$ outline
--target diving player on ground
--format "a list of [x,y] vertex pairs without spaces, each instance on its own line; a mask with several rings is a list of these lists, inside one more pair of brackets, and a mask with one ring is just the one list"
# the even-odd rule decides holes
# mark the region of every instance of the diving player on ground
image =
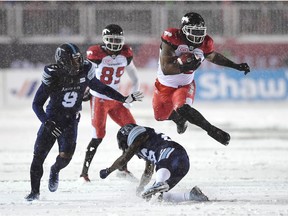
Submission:
[[[159,194],[158,199],[171,202],[180,202],[193,200],[194,201],[208,201],[207,195],[206,197],[197,186],[193,187],[190,192],[182,193],[174,193],[170,191],[175,185],[179,183],[184,176],[188,173],[190,165],[189,158],[185,149],[179,144],[170,139],[171,138],[162,133],[157,133],[153,128],[140,126],[135,124],[128,124],[121,128],[120,129],[117,134],[118,147],[123,150],[124,154],[117,159],[110,167],[100,171],[100,177],[103,179],[127,162],[135,155],[146,161],[146,166],[136,193],[144,198],[149,200],[154,194]],[[153,185],[145,189],[144,188],[150,181],[155,167],[156,173],[156,180]]]

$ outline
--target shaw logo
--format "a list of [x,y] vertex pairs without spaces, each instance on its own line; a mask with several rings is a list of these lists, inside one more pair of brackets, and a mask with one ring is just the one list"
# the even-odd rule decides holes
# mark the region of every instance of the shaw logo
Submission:
[[38,84],[38,80],[25,80],[22,85],[19,89],[11,89],[11,94],[16,96],[17,97],[29,97],[33,95],[34,95],[36,88]]
[[196,81],[197,90],[196,91],[199,99],[206,100],[288,100],[288,80],[285,71],[281,70],[267,71],[253,71],[246,76],[243,74],[236,71],[228,70],[224,72],[220,71],[222,72],[208,73],[203,71],[197,75],[201,74]]

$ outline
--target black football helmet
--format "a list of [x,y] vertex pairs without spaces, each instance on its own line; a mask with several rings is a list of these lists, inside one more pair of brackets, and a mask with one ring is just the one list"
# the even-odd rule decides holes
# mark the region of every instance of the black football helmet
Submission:
[[121,50],[124,44],[124,33],[122,28],[118,25],[114,24],[110,24],[103,29],[102,34],[103,41],[106,46],[107,49],[114,52],[119,51]]
[[79,74],[80,70],[83,68],[83,64],[84,60],[79,48],[74,44],[70,43],[66,43],[61,45],[56,49],[55,56],[56,63],[58,64],[67,71],[71,75],[75,75]]
[[199,44],[203,42],[206,35],[206,29],[205,22],[201,15],[200,15],[197,13],[191,12],[186,14],[182,17],[181,24],[181,28],[184,35],[186,35],[186,37],[188,41],[193,43],[194,44]]
[[135,124],[128,124],[120,128],[117,134],[117,140],[119,149],[123,150],[124,152],[128,147],[128,143],[127,145],[128,137],[128,136],[132,129],[138,125]]

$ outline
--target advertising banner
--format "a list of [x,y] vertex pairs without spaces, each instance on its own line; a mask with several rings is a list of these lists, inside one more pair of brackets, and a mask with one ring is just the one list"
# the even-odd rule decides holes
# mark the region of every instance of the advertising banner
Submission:
[[[253,70],[245,76],[242,72],[227,68],[219,67],[220,68],[200,69],[195,72],[196,90],[196,99],[198,102],[203,101],[226,102],[269,101],[288,101],[288,68],[272,69],[259,69]],[[1,106],[8,107],[32,106],[32,101],[36,91],[41,82],[42,70],[27,71],[13,70],[7,70],[0,73],[1,93]],[[154,88],[154,84],[156,77],[156,70],[146,69],[139,69],[138,74],[141,85],[141,89],[145,95],[145,101],[150,103],[143,103],[151,107],[151,104]],[[121,82],[120,92],[127,96],[130,92],[130,81],[127,75],[125,73]]]
[[288,100],[288,68],[272,69],[257,69],[252,71],[245,76],[243,72],[239,72],[232,69],[227,69],[222,67],[220,70],[214,69],[207,71],[201,70],[197,70],[195,77],[197,89],[196,96],[197,100],[231,101],[249,101],[272,100]]

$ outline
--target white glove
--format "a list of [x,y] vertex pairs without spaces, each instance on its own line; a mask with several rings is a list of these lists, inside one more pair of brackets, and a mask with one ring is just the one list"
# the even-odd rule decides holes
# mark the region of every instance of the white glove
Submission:
[[139,91],[137,91],[133,93],[126,97],[125,102],[126,103],[131,103],[135,101],[142,101],[142,100],[144,97],[143,93]]

